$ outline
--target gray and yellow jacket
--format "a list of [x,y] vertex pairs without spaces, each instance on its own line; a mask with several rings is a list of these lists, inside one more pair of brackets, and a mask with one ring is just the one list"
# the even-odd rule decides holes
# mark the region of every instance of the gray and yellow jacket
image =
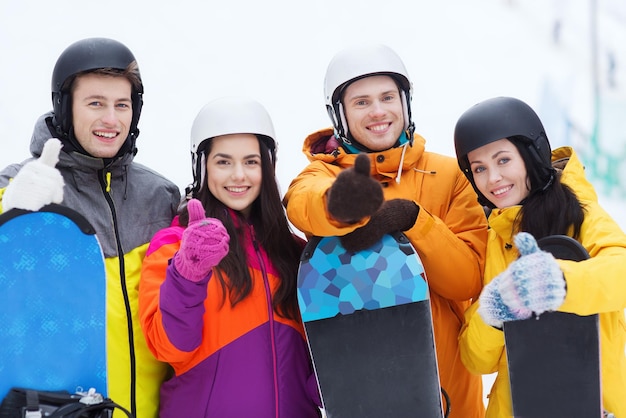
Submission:
[[[180,202],[180,191],[176,185],[151,169],[133,161],[134,153],[128,153],[106,164],[104,160],[75,152],[61,151],[57,166],[65,181],[63,205],[71,208],[82,214],[94,227],[104,254],[107,280],[107,366],[108,396],[135,413],[136,418],[157,418],[159,387],[169,369],[165,364],[157,361],[148,349],[139,323],[138,310],[138,289],[142,262],[151,238],[157,231],[170,225]],[[39,118],[35,126],[30,148],[33,158],[18,164],[12,164],[0,172],[0,199],[10,179],[14,177],[25,163],[40,156],[45,142],[52,136],[45,121],[53,114],[49,113]]]

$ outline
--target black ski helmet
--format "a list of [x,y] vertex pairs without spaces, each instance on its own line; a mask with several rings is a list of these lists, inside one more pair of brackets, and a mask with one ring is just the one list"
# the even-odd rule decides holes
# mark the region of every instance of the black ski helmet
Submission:
[[468,153],[480,147],[504,138],[509,139],[516,146],[525,162],[530,181],[531,193],[545,189],[553,182],[555,173],[551,163],[551,148],[544,128],[538,116],[531,107],[521,100],[510,97],[495,97],[474,105],[462,114],[455,127],[454,136],[455,149],[459,166],[472,185],[479,196],[480,203],[491,208],[495,207],[476,187],[470,167]]
[[[68,139],[72,126],[72,111],[70,87],[74,77],[80,73],[101,69],[111,69],[123,71],[136,60],[131,51],[124,45],[116,40],[105,38],[87,38],[76,42],[67,47],[58,58],[53,71],[51,87],[54,114],[53,121],[54,129],[61,139]],[[134,142],[139,134],[138,123],[143,103],[143,86],[139,73],[139,86],[132,86],[131,98],[133,115],[129,132],[129,139],[134,150]]]

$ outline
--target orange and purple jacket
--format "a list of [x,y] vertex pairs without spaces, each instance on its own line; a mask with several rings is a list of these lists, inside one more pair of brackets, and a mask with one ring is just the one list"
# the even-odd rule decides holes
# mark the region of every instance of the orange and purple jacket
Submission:
[[287,319],[276,314],[272,308],[272,297],[279,283],[276,271],[262,248],[255,242],[253,227],[248,225],[241,240],[246,249],[250,272],[253,278],[253,288],[250,295],[232,307],[228,298],[224,299],[221,286],[213,272],[198,283],[183,278],[170,261],[179,248],[184,227],[175,224],[157,233],[151,242],[143,265],[139,296],[140,319],[149,348],[159,360],[169,363],[174,368],[174,375],[162,385],[160,417],[305,418],[319,418],[319,396],[301,322]]

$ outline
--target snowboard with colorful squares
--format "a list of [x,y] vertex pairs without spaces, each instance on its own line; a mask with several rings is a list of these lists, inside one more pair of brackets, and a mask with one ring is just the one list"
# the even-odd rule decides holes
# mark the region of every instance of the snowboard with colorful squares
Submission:
[[107,392],[106,382],[105,311],[106,283],[103,255],[93,228],[85,218],[71,209],[57,205],[50,205],[36,212],[13,209],[0,215],[0,400],[6,395],[11,387],[21,387],[42,390],[66,390],[73,394],[82,387],[85,391],[92,387],[105,396]]
[[345,251],[338,237],[315,237],[310,240],[302,255],[298,278],[298,301],[326,415],[329,418],[368,418],[421,416],[432,418],[443,417],[443,404],[438,372],[428,287],[423,266],[416,252],[404,234],[388,234],[371,248],[355,253]]
[[[598,315],[582,316],[560,312],[548,312],[539,316],[519,321],[505,322],[504,329],[514,418],[543,418],[554,417],[585,418],[602,416],[599,329]],[[552,254],[558,259],[581,261],[590,257],[582,245],[569,236],[548,236],[537,241],[541,249]]]

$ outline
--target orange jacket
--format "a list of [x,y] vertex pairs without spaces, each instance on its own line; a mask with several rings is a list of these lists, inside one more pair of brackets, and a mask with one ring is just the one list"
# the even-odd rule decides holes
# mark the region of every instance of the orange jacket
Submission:
[[[385,199],[403,198],[413,200],[421,207],[414,227],[405,232],[416,249],[423,263],[429,284],[441,385],[451,398],[451,418],[467,418],[484,417],[484,408],[481,376],[470,374],[462,364],[459,355],[458,336],[463,320],[463,313],[481,289],[487,234],[487,223],[483,208],[478,204],[476,194],[453,158],[425,151],[425,139],[415,134],[413,145],[370,153],[372,175],[383,185]],[[311,162],[291,183],[284,199],[290,221],[307,236],[342,236],[367,223],[367,217],[356,224],[347,225],[333,220],[326,210],[326,193],[336,177],[343,169],[353,166],[356,156],[336,147],[331,128],[312,133],[305,141],[303,151]]]

